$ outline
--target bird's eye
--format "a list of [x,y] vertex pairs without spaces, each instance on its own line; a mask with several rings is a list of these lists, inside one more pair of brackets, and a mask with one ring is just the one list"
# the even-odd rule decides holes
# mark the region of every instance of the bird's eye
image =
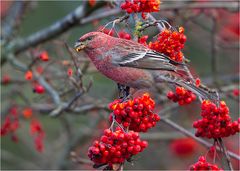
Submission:
[[88,37],[87,40],[92,40],[93,37]]

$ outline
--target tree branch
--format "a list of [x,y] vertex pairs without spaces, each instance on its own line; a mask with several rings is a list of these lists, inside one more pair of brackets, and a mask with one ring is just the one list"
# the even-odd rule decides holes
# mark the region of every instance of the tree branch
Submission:
[[161,10],[165,10],[182,9],[204,9],[215,8],[213,9],[219,8],[230,9],[236,11],[238,11],[238,2],[220,1],[209,1],[207,2],[203,2],[185,3],[165,3],[161,4]]

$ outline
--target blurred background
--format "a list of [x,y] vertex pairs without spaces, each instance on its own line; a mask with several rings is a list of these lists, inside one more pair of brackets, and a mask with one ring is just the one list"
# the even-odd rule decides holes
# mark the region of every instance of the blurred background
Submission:
[[[1,137],[1,170],[24,170],[47,169],[92,170],[92,165],[87,156],[87,150],[94,140],[101,136],[103,129],[109,128],[107,104],[117,98],[117,86],[110,80],[98,73],[94,67],[83,54],[76,59],[79,67],[83,71],[80,81],[71,56],[76,55],[71,49],[77,39],[85,33],[96,30],[118,17],[124,15],[124,11],[121,11],[118,5],[121,1],[114,2],[94,1],[2,1],[1,2],[1,126],[5,121],[7,116],[12,114],[18,118],[13,133]],[[220,93],[221,100],[225,100],[230,109],[230,114],[233,120],[237,120],[239,116],[239,1],[166,1],[162,0],[159,12],[152,14],[156,19],[165,19],[173,26],[184,26],[187,40],[183,53],[190,62],[189,67],[194,76],[201,78],[202,82],[212,88],[217,88]],[[192,139],[187,137],[163,122],[159,122],[156,127],[142,135],[142,139],[149,140],[149,147],[134,158],[133,164],[126,162],[123,169],[146,170],[187,170],[191,164],[195,163],[200,155],[205,155],[208,149]],[[82,10],[87,11],[77,24],[68,28],[62,33],[22,50],[19,42],[61,20],[80,6],[84,6]],[[193,133],[192,122],[200,117],[199,101],[186,106],[177,106],[165,113],[170,119]],[[58,107],[47,90],[42,94],[33,93],[33,90],[38,82],[43,83],[40,78],[45,78],[45,83],[51,85],[58,94],[62,102],[67,102],[75,96],[80,89],[86,90],[83,95],[78,96],[71,109],[62,111],[59,115],[52,117],[53,113]],[[166,100],[167,91],[174,88],[166,85],[160,85],[159,88],[165,90],[154,89],[149,91],[156,102],[158,112],[170,106],[173,102]],[[227,149],[239,155],[239,134],[224,139]],[[127,23],[116,25],[116,30],[124,30],[133,36],[135,20],[131,16]],[[38,72],[32,81],[26,80],[25,71],[20,69],[18,61]],[[32,132],[37,129],[28,116],[29,115],[41,125],[42,140],[38,140]],[[33,62],[36,56],[43,51],[47,51],[49,59],[47,62],[37,61]],[[149,36],[148,42],[159,32],[156,27],[150,27],[143,33]],[[78,163],[72,161],[70,154],[73,150],[80,159]],[[231,159],[234,169],[239,170],[239,161]],[[79,89],[75,86],[74,82],[83,84]],[[73,72],[73,79],[68,76]],[[30,108],[32,112],[25,112]],[[19,12],[16,16],[13,11]],[[216,161],[220,164],[218,157]],[[209,161],[213,160],[208,156]],[[101,16],[106,12],[106,16]],[[66,43],[70,48],[66,48]]]

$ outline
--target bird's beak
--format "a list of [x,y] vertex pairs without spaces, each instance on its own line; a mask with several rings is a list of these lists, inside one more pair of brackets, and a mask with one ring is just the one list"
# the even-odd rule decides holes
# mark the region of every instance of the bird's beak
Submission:
[[76,42],[75,45],[75,49],[78,53],[79,52],[85,48],[86,46],[87,45],[83,42]]

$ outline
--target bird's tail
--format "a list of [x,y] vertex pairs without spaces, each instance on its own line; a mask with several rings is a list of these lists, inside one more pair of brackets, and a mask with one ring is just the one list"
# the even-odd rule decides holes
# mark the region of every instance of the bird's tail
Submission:
[[218,97],[216,93],[214,92],[210,92],[201,88],[198,87],[192,83],[188,81],[176,74],[171,72],[164,72],[160,74],[159,75],[159,71],[157,75],[155,78],[156,82],[166,82],[174,84],[185,88],[191,91],[197,95],[204,99],[208,99],[214,101],[218,101]]

